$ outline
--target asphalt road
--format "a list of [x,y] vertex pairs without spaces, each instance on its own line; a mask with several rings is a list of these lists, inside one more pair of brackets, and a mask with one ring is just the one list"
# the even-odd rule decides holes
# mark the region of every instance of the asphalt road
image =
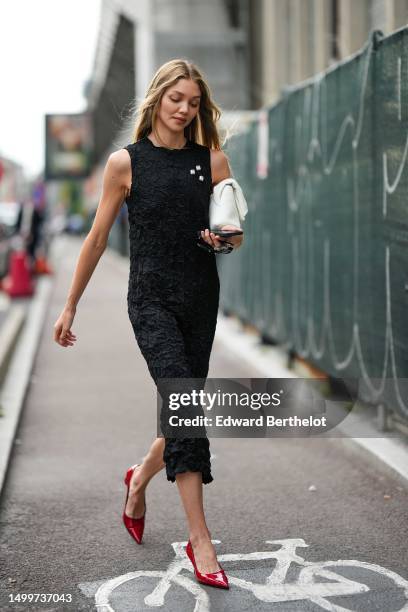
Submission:
[[[195,611],[293,611],[344,610],[389,612],[408,609],[408,485],[384,468],[380,462],[354,450],[349,442],[339,439],[211,439],[214,482],[204,486],[207,520],[214,539],[218,539],[219,558],[230,579],[230,591],[197,585],[185,556],[174,562],[178,542],[186,542],[188,535],[176,484],[166,481],[164,470],[153,479],[147,491],[147,517],[143,544],[139,547],[128,535],[121,520],[126,491],[122,480],[127,467],[143,458],[156,431],[155,388],[133,336],[126,308],[127,268],[117,257],[105,252],[80,302],[73,329],[78,338],[77,345],[64,350],[52,341],[53,325],[63,305],[80,243],[71,239],[57,275],[0,506],[0,610],[95,610],[97,596],[100,610],[120,612],[159,609],[182,612]],[[260,375],[243,367],[227,347],[215,341],[209,376],[243,378]],[[54,594],[54,603],[12,603],[18,594]],[[165,582],[166,571],[173,561],[174,582]],[[128,574],[128,579],[110,580]]]

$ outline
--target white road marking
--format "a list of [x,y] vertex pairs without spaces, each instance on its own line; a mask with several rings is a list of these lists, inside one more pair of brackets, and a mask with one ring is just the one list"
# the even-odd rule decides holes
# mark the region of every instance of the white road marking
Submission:
[[[302,537],[278,540],[266,540],[267,544],[279,546],[278,550],[238,554],[237,553],[218,555],[218,559],[226,571],[230,586],[239,587],[250,592],[258,601],[269,602],[310,601],[322,608],[334,612],[347,612],[351,609],[336,604],[328,598],[367,594],[371,588],[357,579],[358,570],[370,571],[392,581],[399,591],[397,597],[400,601],[402,588],[405,601],[398,611],[408,611],[408,581],[397,574],[379,565],[353,560],[343,560],[319,562],[308,562],[296,552],[296,548],[308,548]],[[181,574],[182,569],[193,573],[192,565],[185,552],[186,541],[172,543],[175,554],[166,571],[155,571],[141,570],[124,574],[100,584],[95,593],[95,604],[98,612],[117,612],[110,601],[113,591],[129,581],[147,578],[158,578],[158,583],[151,593],[144,598],[145,605],[149,607],[161,607],[165,605],[165,598],[173,583],[181,586],[194,596],[195,600],[194,612],[210,612],[210,602],[207,593],[195,579]],[[276,561],[270,574],[262,584],[236,577],[224,566],[228,562],[246,561],[263,561],[268,559]],[[301,567],[297,580],[284,583],[293,562]],[[333,571],[333,568],[355,568],[356,578],[350,579]],[[84,593],[89,594],[91,587],[87,583],[78,585]],[[392,598],[392,590],[387,587],[387,599]],[[215,544],[220,544],[219,540],[211,540]],[[378,598],[378,590],[373,595]]]

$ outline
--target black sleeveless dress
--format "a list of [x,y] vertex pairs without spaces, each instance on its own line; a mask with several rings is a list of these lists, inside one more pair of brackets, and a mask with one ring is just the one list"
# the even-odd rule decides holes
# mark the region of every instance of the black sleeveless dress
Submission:
[[[127,299],[129,316],[138,345],[146,361],[150,373],[157,386],[159,378],[207,378],[210,355],[216,327],[220,287],[215,254],[197,247],[197,231],[209,227],[209,203],[212,186],[209,148],[189,140],[184,148],[173,150],[157,146],[146,136],[136,142],[125,147],[130,156],[132,169],[132,187],[126,202],[128,209],[130,249],[130,270]],[[165,438],[164,460],[168,480],[174,482],[177,473],[189,471],[201,471],[204,485],[212,481],[209,444],[208,437],[195,438]]]

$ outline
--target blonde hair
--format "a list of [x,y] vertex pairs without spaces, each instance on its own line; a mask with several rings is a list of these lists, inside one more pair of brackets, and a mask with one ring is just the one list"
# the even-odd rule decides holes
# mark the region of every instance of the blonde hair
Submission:
[[221,115],[221,109],[212,101],[210,89],[198,67],[189,60],[173,59],[162,65],[156,72],[148,88],[145,98],[136,110],[137,119],[133,134],[133,141],[135,142],[146,136],[155,129],[157,113],[162,98],[166,90],[177,83],[180,78],[191,79],[199,86],[201,95],[198,113],[184,130],[184,134],[187,139],[217,150],[221,150],[220,139],[216,124]]

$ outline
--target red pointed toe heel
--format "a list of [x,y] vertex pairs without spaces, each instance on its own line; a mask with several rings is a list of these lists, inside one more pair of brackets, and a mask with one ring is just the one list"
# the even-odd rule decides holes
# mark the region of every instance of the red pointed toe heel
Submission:
[[126,528],[129,533],[134,540],[139,544],[141,544],[144,530],[146,511],[146,502],[145,505],[145,511],[143,516],[139,518],[134,518],[130,517],[125,513],[126,505],[128,500],[130,483],[133,473],[135,468],[141,464],[135,464],[128,469],[124,478],[124,482],[127,487],[127,494],[123,514],[123,521]]
[[197,579],[200,583],[221,588],[229,589],[228,579],[223,569],[219,563],[220,569],[219,571],[212,573],[200,573],[196,565],[193,549],[190,540],[189,540],[185,550],[194,568],[194,572]]

